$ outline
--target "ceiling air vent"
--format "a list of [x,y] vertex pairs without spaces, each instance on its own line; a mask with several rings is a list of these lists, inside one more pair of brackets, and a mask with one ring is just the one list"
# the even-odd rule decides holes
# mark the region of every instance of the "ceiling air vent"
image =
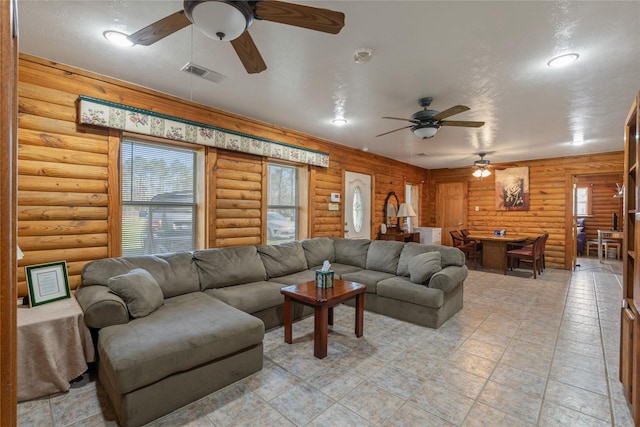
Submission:
[[202,66],[189,62],[181,68],[181,70],[207,80],[211,81],[215,83],[219,83],[227,77],[212,70],[206,68]]

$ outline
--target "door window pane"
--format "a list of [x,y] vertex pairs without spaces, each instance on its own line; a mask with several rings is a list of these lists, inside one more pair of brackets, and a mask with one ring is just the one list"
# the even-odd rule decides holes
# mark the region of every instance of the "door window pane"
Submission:
[[352,208],[353,216],[353,224],[355,232],[359,233],[361,232],[364,218],[364,214],[363,205],[362,195],[360,187],[356,187],[354,191],[353,198],[353,204]]

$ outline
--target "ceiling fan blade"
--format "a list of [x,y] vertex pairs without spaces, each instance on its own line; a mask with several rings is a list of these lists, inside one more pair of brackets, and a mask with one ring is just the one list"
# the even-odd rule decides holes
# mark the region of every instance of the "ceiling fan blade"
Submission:
[[255,12],[256,18],[309,29],[337,35],[344,26],[344,13],[336,11],[273,0],[264,0],[256,3],[255,8]]
[[258,49],[249,33],[246,30],[240,37],[230,41],[233,47],[245,68],[247,72],[251,74],[255,73],[259,73],[265,70],[267,67]]
[[461,105],[457,105],[455,106],[450,108],[441,112],[440,112],[432,117],[433,120],[441,120],[450,116],[461,113],[470,109],[469,107]]
[[480,127],[482,126],[486,123],[482,121],[442,121],[440,124],[443,126],[449,126],[468,127]]
[[191,24],[191,22],[185,15],[184,10],[182,10],[157,21],[127,37],[129,41],[135,44],[148,46],[177,31]]
[[413,126],[414,125],[411,125],[407,126],[397,129],[387,132],[377,135],[375,136],[378,137],[383,136],[397,131],[409,128]]
[[418,120],[402,118],[392,117],[381,117],[384,119],[391,119],[395,120],[408,121],[415,124],[420,124],[420,121]]

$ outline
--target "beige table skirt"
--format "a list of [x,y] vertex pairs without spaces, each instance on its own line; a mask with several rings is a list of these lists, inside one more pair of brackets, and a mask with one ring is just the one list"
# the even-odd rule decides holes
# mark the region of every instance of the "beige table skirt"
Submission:
[[70,381],[79,376],[87,370],[87,363],[95,360],[95,354],[89,330],[84,323],[82,310],[73,296],[70,298],[35,307],[19,306],[17,312],[18,335],[17,340],[17,375],[18,385],[17,396],[19,402],[69,390]]

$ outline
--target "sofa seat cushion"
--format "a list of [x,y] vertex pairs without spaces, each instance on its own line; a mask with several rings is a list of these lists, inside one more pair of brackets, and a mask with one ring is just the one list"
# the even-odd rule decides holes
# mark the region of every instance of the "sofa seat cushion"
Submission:
[[289,285],[293,285],[297,284],[304,283],[315,280],[315,270],[306,270],[300,272],[279,277],[271,279],[268,281],[278,283],[282,286]]
[[280,291],[283,285],[275,282],[261,281],[238,285],[230,286],[222,288],[210,289],[204,291],[206,294],[216,298],[238,309],[250,314],[281,305],[284,303],[284,298]]
[[264,336],[264,323],[252,316],[200,292],[195,292],[166,299],[164,305],[148,316],[133,320],[125,325],[110,326],[100,330],[98,344],[99,363],[105,364],[102,371],[108,373],[110,382],[120,394],[125,394],[163,379],[177,372],[182,372],[253,346],[261,344]]
[[368,293],[376,293],[377,286],[380,281],[390,278],[395,277],[395,275],[388,273],[371,270],[361,270],[361,271],[350,273],[348,273],[341,275],[341,279],[355,282],[367,285],[365,292]]
[[397,276],[379,282],[377,285],[377,293],[379,296],[407,302],[431,308],[437,309],[443,306],[444,302],[444,292],[438,289],[430,288],[423,285],[413,283],[407,278]]
[[289,242],[276,245],[256,245],[257,251],[264,265],[267,274],[269,278],[279,277],[299,272],[307,269],[307,263],[303,247],[300,242]]
[[392,274],[396,274],[398,267],[399,258],[404,246],[404,242],[379,240],[373,240],[370,244],[367,255],[366,262],[366,270],[374,270]]
[[238,246],[236,247],[228,247],[195,251],[193,255],[200,281],[201,290],[267,280],[267,274],[263,263],[259,255],[255,246]]

